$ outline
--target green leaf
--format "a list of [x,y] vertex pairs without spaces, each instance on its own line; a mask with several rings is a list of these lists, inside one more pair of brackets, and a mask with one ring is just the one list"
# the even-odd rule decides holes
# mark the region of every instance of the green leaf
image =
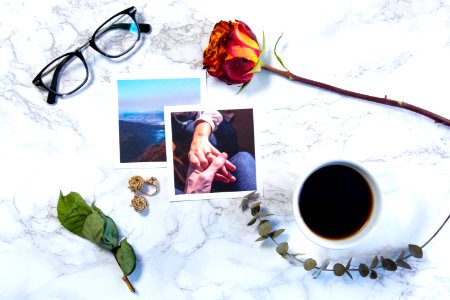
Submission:
[[366,277],[368,276],[370,272],[369,268],[366,264],[362,264],[362,262],[359,266],[358,270],[360,274],[362,277]]
[[271,216],[274,214],[263,213],[259,213],[258,212],[257,217],[262,218],[269,217],[267,216]]
[[379,261],[377,256],[376,255],[372,261],[371,266],[370,264],[370,269],[373,269],[377,267],[378,263],[378,261]]
[[347,270],[345,272],[353,281],[353,277],[351,273]]
[[330,261],[328,259],[324,261],[320,268],[313,273],[313,278],[316,279],[318,278],[322,271],[326,269],[328,266]]
[[281,65],[285,70],[289,72],[289,71],[285,65],[284,64],[281,58],[277,53],[276,51],[277,49],[278,44],[283,35],[282,33],[279,38],[278,38],[276,43],[274,47],[274,54]]
[[383,269],[389,271],[395,271],[397,270],[397,266],[395,262],[390,259],[384,258],[382,255],[381,258],[381,264]]
[[289,249],[289,246],[287,242],[282,242],[284,243],[280,243],[276,248],[277,253],[282,254],[287,253]]
[[346,271],[346,267],[343,265],[339,263],[336,263],[333,267],[333,271],[336,276],[340,276],[344,275]]
[[136,264],[136,257],[134,251],[132,247],[127,241],[128,240],[124,239],[120,243],[119,247],[115,249],[114,254],[115,257],[124,275],[127,276],[133,272],[135,268]]
[[263,241],[269,238],[268,234],[267,236],[262,236],[256,239],[255,242],[258,242]]
[[272,229],[271,223],[266,220],[264,220],[258,225],[259,235],[261,236],[265,236],[269,234]]
[[414,257],[417,258],[421,258],[423,257],[423,253],[422,248],[416,245],[410,244],[408,246],[410,254]]
[[312,270],[313,269],[317,266],[317,262],[314,259],[310,258],[306,260],[303,264],[305,270],[308,271]]
[[265,34],[263,31],[263,45],[260,51],[261,54],[265,52],[266,48],[266,45]]
[[346,265],[345,269],[348,270],[350,269],[351,265],[352,258],[350,258]]
[[102,240],[100,243],[101,247],[106,249],[111,250],[117,247],[118,245],[119,236],[118,229],[114,221],[108,216],[104,216],[105,223],[104,224],[104,228]]
[[58,218],[63,226],[70,231],[75,234],[79,236],[83,237],[82,231],[84,223],[87,217],[92,213],[92,209],[78,193],[72,192],[65,196],[64,197],[61,191],[60,194],[57,206],[57,210]]
[[396,263],[398,267],[400,267],[408,269],[412,269],[410,265],[403,260],[397,260]]
[[260,211],[260,206],[261,202],[258,202],[254,204],[249,208],[251,208],[251,212],[252,216],[256,216]]
[[259,216],[254,216],[247,224],[247,226],[251,226],[252,225],[257,221],[258,217]]
[[276,238],[282,234],[285,230],[286,229],[279,229],[274,231],[273,231],[269,233],[269,236],[272,238]]
[[370,273],[370,278],[374,280],[378,278],[378,275],[376,271],[375,270],[371,270]]
[[99,214],[95,212],[89,215],[86,219],[83,226],[82,233],[83,237],[98,245],[99,245],[102,240],[104,227],[105,223],[104,218]]
[[248,72],[247,71],[246,75],[248,74],[252,74],[261,72],[262,67],[263,63],[261,59],[259,59],[255,66]]
[[235,94],[237,94],[241,93],[244,89],[251,81],[250,79],[249,81],[248,81],[241,85],[237,93]]
[[405,251],[403,250],[400,254],[398,258],[397,257],[397,262],[399,260],[403,260],[404,259]]

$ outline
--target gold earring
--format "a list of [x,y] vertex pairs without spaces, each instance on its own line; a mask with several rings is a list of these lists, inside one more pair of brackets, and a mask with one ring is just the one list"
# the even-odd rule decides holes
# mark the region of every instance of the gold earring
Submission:
[[128,181],[130,190],[135,193],[138,191],[143,194],[150,196],[157,194],[159,191],[159,181],[154,177],[145,180],[140,176],[133,176]]
[[131,205],[134,209],[137,212],[141,212],[145,210],[148,206],[148,201],[141,195],[135,195],[131,201]]

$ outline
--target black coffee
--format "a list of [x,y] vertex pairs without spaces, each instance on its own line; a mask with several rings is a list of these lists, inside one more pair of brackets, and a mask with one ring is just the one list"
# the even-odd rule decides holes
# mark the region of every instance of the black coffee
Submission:
[[317,170],[310,175],[304,183],[299,198],[299,203],[300,213],[306,224],[314,233],[324,238],[336,240],[347,238],[359,231],[367,222],[372,212],[373,206],[373,195],[369,185],[361,174],[349,167],[337,164],[323,167]]

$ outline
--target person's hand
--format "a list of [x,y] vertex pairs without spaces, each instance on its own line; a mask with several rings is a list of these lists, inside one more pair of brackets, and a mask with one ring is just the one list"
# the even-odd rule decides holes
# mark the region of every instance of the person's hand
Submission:
[[[190,164],[193,168],[201,170],[206,170],[214,159],[216,157],[220,155],[220,151],[219,151],[210,143],[209,138],[211,131],[211,126],[206,122],[200,122],[196,126],[191,144],[190,150],[188,155]],[[220,169],[217,173],[216,179],[223,182],[231,181],[232,180],[230,171],[235,171],[236,167],[229,161],[227,160],[221,170]]]
[[[206,169],[201,168],[197,168],[192,165],[189,166],[186,182],[185,192],[186,194],[199,193],[207,193],[211,192],[212,183],[215,178],[217,178],[218,172],[222,171],[227,161],[228,155],[225,153],[221,153],[214,158]],[[226,182],[236,181],[236,178],[230,174],[222,177],[220,181]]]

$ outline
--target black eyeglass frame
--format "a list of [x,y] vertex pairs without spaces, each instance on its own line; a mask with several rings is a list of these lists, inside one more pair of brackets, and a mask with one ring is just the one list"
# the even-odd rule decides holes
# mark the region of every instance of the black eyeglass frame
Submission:
[[[73,51],[62,55],[53,60],[42,69],[31,82],[37,87],[41,87],[48,91],[49,93],[47,100],[48,105],[56,103],[56,96],[67,96],[72,94],[79,90],[87,81],[89,77],[89,69],[85,59],[81,52],[89,46],[104,56],[111,58],[118,58],[130,52],[135,46],[140,39],[142,33],[151,33],[151,25],[144,23],[138,23],[136,17],[137,9],[133,6],[132,6],[114,15],[101,24],[91,36],[85,44]],[[112,55],[103,51],[96,45],[95,41],[97,36],[104,33],[106,31],[100,31],[103,27],[106,24],[119,15],[127,15],[131,17],[135,24],[117,24],[120,25],[129,25],[129,29],[132,25],[136,24],[137,38],[133,45],[123,52],[117,55]],[[86,71],[86,77],[82,83],[72,91],[65,93],[61,93],[51,89],[52,87],[56,89],[60,72],[65,63],[74,57],[74,56],[80,59],[84,66]],[[42,77],[46,75],[47,71],[55,70],[50,88],[43,84]],[[58,60],[62,60],[59,64],[55,65],[53,69],[46,70]]]

